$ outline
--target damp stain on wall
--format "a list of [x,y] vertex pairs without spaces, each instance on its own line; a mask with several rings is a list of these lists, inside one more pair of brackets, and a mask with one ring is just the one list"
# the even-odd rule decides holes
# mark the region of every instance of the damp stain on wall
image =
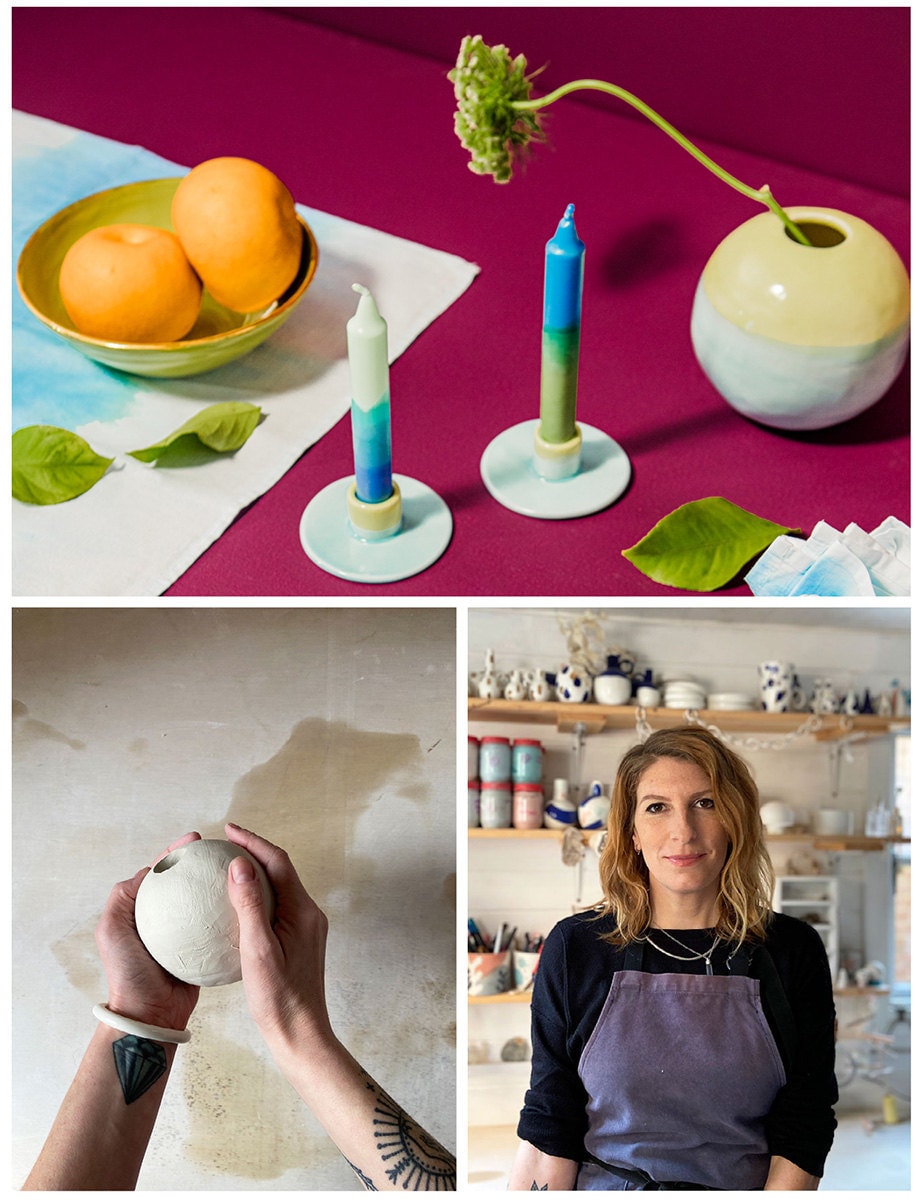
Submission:
[[63,743],[75,751],[86,750],[86,744],[80,740],[72,738],[52,725],[29,716],[29,710],[23,702],[14,699],[12,703],[13,732],[14,744],[27,745],[47,741]]
[[[234,787],[226,819],[263,835],[286,850],[314,899],[323,907],[335,891],[347,903],[337,914],[337,923],[347,937],[380,909],[385,893],[393,905],[396,887],[393,867],[353,850],[358,820],[388,793],[421,808],[432,802],[431,770],[417,735],[366,731],[344,722],[307,718],[297,723],[278,752],[246,773]],[[212,1018],[197,1036],[199,1052],[184,1062],[183,1092],[190,1125],[186,1148],[191,1159],[221,1174],[257,1180],[275,1178],[288,1170],[304,1168],[309,1187],[313,1166],[330,1170],[340,1158],[330,1142],[290,1109],[291,1091],[273,1065],[218,1031]],[[384,1001],[391,1014],[388,1037],[390,1061],[397,1063],[435,1037],[454,1045],[454,1003],[452,920],[440,915],[454,909],[454,875],[439,879],[430,914],[421,922],[426,937],[439,942],[439,953],[445,961],[444,983],[431,979],[415,983],[432,999],[433,1033],[420,1032],[419,1021],[400,1019],[400,1006]],[[381,1050],[381,1036],[353,1027],[343,1031],[351,1050],[361,1058]],[[335,981],[342,1009],[350,1010],[349,994],[365,989],[367,982],[358,971],[355,979]],[[221,828],[202,829],[203,836],[222,836]],[[446,828],[455,829],[450,815]]]
[[52,953],[64,971],[69,983],[88,1000],[95,1004],[105,993],[105,977],[95,940],[95,930],[100,914],[95,915],[72,929],[51,945]]
[[291,1170],[304,1172],[304,1184],[310,1187],[312,1167],[330,1158],[331,1144],[323,1134],[309,1131],[303,1107],[279,1072],[249,1047],[218,1031],[214,1012],[211,1020],[198,1024],[195,1040],[189,1044],[182,1068],[182,1089],[188,1116],[188,1131],[185,1147],[188,1158],[215,1172],[255,1181],[274,1179]]
[[360,730],[344,722],[307,718],[296,724],[283,746],[268,760],[252,769],[235,785],[227,819],[263,835],[286,850],[320,906],[329,893],[342,885],[346,858],[360,817],[388,790],[422,806],[431,799],[431,787],[425,773],[425,762],[419,739],[414,734],[395,734]]

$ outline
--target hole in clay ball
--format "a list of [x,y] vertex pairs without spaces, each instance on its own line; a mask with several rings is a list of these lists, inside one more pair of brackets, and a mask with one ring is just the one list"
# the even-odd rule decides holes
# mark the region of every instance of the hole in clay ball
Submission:
[[[827,248],[838,245],[846,240],[846,234],[835,225],[817,221],[800,221],[796,223],[798,227],[807,237],[813,248]],[[797,241],[787,228],[784,233],[793,241]]]
[[177,850],[168,854],[152,867],[153,873],[161,873],[166,871],[177,864],[181,856]]

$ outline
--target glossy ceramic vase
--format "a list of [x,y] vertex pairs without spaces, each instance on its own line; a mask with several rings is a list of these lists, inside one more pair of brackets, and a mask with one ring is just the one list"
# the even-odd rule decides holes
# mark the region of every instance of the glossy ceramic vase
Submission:
[[607,705],[620,706],[628,703],[632,694],[632,681],[623,670],[618,656],[608,656],[607,663],[607,669],[593,679],[593,695],[597,703]]
[[723,240],[708,261],[696,288],[690,331],[695,354],[707,377],[731,406],[748,418],[784,430],[814,430],[843,422],[866,410],[884,395],[902,369],[909,347],[909,278],[900,257],[888,241],[863,220],[834,209],[795,207],[786,212],[807,234],[813,245],[803,246],[790,237],[780,219],[768,211],[744,223]]

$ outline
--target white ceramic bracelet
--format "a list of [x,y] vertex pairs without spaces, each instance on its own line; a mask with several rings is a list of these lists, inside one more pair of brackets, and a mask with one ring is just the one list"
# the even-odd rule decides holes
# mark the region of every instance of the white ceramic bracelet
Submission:
[[92,1008],[93,1015],[101,1022],[122,1032],[157,1041],[174,1044],[188,1043],[191,1037],[189,1030],[175,1030],[143,1023],[111,1012],[105,1004],[99,1003]]

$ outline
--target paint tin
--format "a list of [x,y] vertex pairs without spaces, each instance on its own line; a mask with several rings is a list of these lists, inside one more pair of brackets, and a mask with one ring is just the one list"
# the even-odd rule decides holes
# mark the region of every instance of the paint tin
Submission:
[[511,826],[512,820],[512,793],[510,783],[497,781],[493,782],[481,782],[480,795],[480,823],[483,828],[507,828]]
[[480,822],[480,783],[475,779],[468,782],[468,828],[475,828],[479,826]]
[[479,778],[479,749],[480,745],[479,738],[469,735],[467,741],[467,759],[468,757],[467,776],[468,780],[475,780]]
[[532,739],[515,739],[512,748],[512,778],[514,783],[540,783],[543,776],[543,748],[540,741]]
[[511,746],[508,738],[496,737],[485,737],[480,741],[479,757],[480,779],[485,782],[502,782],[511,780],[512,766]]
[[512,820],[513,826],[519,829],[537,829],[542,827],[544,814],[544,792],[541,783],[524,782],[515,784],[513,790],[513,809]]

